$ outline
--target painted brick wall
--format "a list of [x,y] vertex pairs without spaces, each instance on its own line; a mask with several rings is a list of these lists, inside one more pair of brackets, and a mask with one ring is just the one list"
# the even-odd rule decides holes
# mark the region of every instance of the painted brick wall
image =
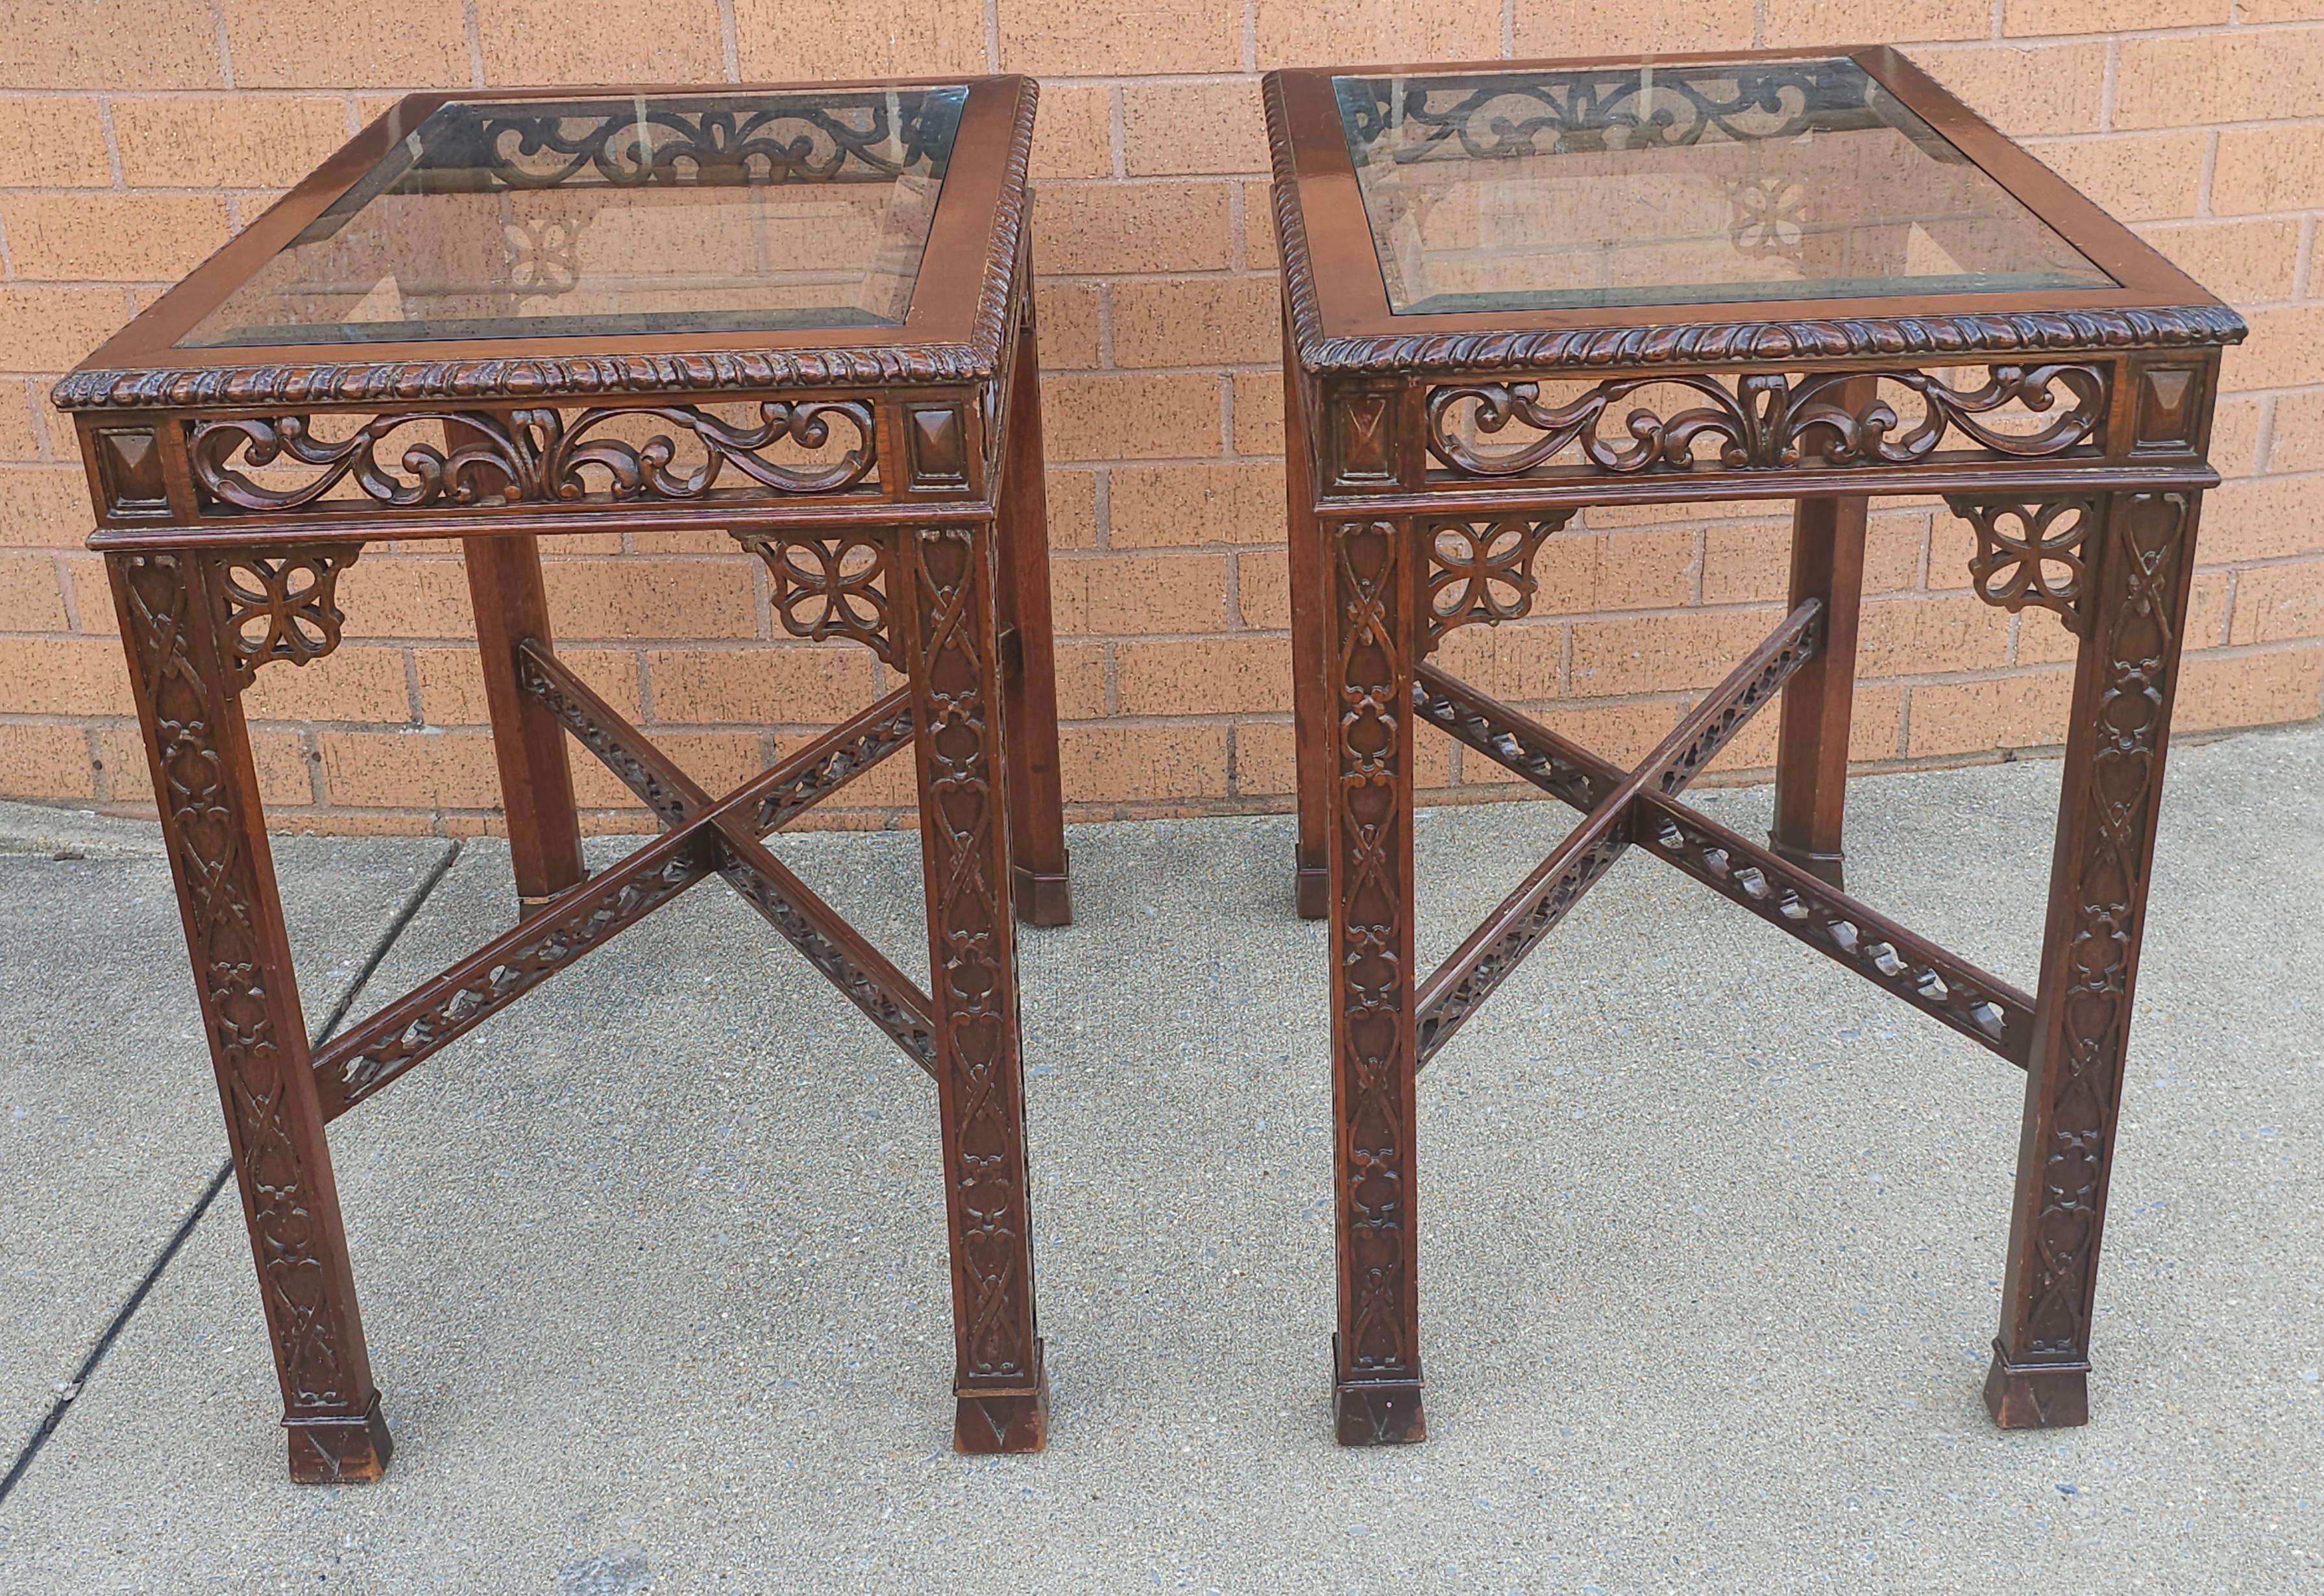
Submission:
[[[0,47],[0,794],[137,809],[151,803],[100,568],[79,547],[88,519],[69,430],[45,406],[46,385],[401,90],[544,82],[760,80],[1014,69],[1045,79],[1035,171],[1066,793],[1083,816],[1286,806],[1292,781],[1276,291],[1255,72],[1288,62],[1521,57],[1854,42],[1868,14],[1824,0],[1703,0],[1684,8],[1577,0],[664,0],[618,23],[582,0],[18,0]],[[2207,512],[2180,724],[2200,730],[2314,718],[2324,669],[2324,306],[2310,262],[2324,192],[2324,0],[1903,0],[1880,19],[1919,61],[2247,314],[2254,337],[2229,357],[2213,459],[2229,479]],[[1561,613],[1454,640],[1448,664],[1625,759],[1639,752],[1778,618],[1788,523],[1763,504],[1588,513],[1543,556]],[[494,782],[457,556],[432,548],[372,549],[343,583],[349,641],[318,666],[266,672],[250,701],[268,799],[280,824],[343,830],[489,827]],[[718,535],[559,541],[549,573],[560,641],[589,679],[719,788],[883,689],[867,654],[775,642],[762,573]],[[2067,636],[2047,614],[2015,622],[1967,592],[1967,529],[1926,504],[1875,507],[1856,754],[1871,764],[1963,761],[2057,742],[2068,693]],[[891,824],[909,797],[905,761],[857,789],[838,823]],[[647,825],[586,759],[576,763],[595,828]],[[1766,716],[1726,759],[1730,774],[1765,767],[1775,731]],[[1473,797],[1451,751],[1431,743],[1430,782]]]

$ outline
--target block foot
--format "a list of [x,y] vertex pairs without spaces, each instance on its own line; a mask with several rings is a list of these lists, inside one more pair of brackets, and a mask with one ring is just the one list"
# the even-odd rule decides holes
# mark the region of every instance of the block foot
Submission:
[[1319,863],[1310,863],[1304,855],[1298,860],[1296,880],[1296,910],[1298,918],[1308,920],[1328,919],[1330,912],[1330,881],[1328,866]]
[[[1012,892],[1017,917],[1021,922],[1038,927],[1063,927],[1072,923],[1072,911],[1068,874],[1062,872],[1056,874],[1038,874],[1023,868],[1012,866]],[[1070,869],[1069,855],[1065,866]]]
[[1845,855],[1840,852],[1819,853],[1796,847],[1770,832],[1769,838],[1771,851],[1785,861],[1806,871],[1836,890],[1846,891],[1843,863]]
[[1997,1425],[2005,1429],[2080,1426],[2088,1423],[2088,1365],[2011,1365],[1997,1340],[1994,1357],[1984,1388],[1985,1401]]
[[359,1417],[285,1418],[284,1426],[288,1436],[290,1476],[294,1482],[303,1484],[341,1484],[377,1482],[383,1476],[392,1453],[392,1442],[383,1413],[380,1396],[374,1391],[365,1413]]
[[954,1450],[964,1455],[1038,1453],[1045,1446],[1049,1412],[1049,1395],[1043,1347],[1037,1342],[1034,1382],[1030,1389],[1001,1390],[977,1388],[957,1391]]
[[1417,1379],[1397,1380],[1351,1380],[1336,1378],[1339,1367],[1338,1337],[1333,1337],[1335,1435],[1342,1446],[1368,1446],[1416,1444],[1426,1440],[1426,1428],[1422,1399],[1422,1382]]

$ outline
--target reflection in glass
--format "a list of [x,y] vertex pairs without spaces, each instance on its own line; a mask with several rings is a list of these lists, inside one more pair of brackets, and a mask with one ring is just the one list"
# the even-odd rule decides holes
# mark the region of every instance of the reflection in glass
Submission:
[[2107,277],[1850,60],[1844,60],[1334,80],[1341,115],[1392,311],[1407,314],[2107,287]]
[[180,340],[204,346],[898,326],[905,319],[967,90],[946,88],[756,95],[671,95],[633,99],[453,103],[443,106]]

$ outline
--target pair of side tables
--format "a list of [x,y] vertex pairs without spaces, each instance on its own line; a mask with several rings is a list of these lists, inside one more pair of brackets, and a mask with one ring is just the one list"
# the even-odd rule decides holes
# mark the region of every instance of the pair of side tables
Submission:
[[[719,875],[936,1081],[946,1178],[960,1451],[1035,1451],[1047,1423],[1029,1243],[1014,922],[1067,924],[1026,181],[1035,86],[999,78],[802,88],[422,94],[402,101],[63,381],[97,509],[280,1376],[294,1480],[374,1480],[390,1457],[327,1149],[327,1124],[700,880]],[[1991,1408],[2003,1426],[2084,1423],[2094,1278],[2163,768],[2221,347],[2245,333],[2235,315],[1886,48],[1840,54],[1278,72],[1265,85],[1283,282],[1302,915],[1330,920],[1339,1278],[1335,1428],[1352,1445],[1422,1438],[1414,1137],[1416,1073],[1613,863],[1635,844],[2028,1073]],[[456,539],[470,582],[521,912],[513,928],[318,1049],[308,1045],[240,703],[256,670],[326,656],[341,638],[335,584],[367,542]],[[2080,641],[2039,984],[2032,996],[1932,945],[1844,892],[1841,820],[1868,496],[1938,494],[1976,530],[1975,589],[1997,605],[2048,610]],[[1780,625],[1635,769],[1624,770],[1429,662],[1447,632],[1532,610],[1535,554],[1582,507],[1717,497],[1795,499],[1791,607]],[[763,559],[787,630],[870,647],[903,686],[729,795],[707,793],[558,658],[537,551],[544,534],[723,529]],[[1582,822],[1434,973],[1415,966],[1412,744],[1426,724],[1578,810]],[[918,767],[932,991],[922,992],[780,863],[761,840],[908,745]],[[1766,846],[1708,820],[1680,795],[1754,712],[1782,697],[1775,822]],[[661,820],[660,836],[594,875],[583,864],[565,737],[605,762]]]

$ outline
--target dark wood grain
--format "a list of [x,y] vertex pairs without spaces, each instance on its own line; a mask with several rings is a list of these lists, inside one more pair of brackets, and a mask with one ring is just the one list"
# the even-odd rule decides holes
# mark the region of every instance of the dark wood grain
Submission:
[[1416,1102],[1413,819],[1411,804],[1413,617],[1417,585],[1408,526],[1362,521],[1330,527],[1324,641],[1332,692],[1333,787],[1328,838],[1332,918],[1332,1030],[1333,1100],[1338,1134],[1337,1185],[1338,1329],[1335,1338],[1335,1432],[1342,1444],[1395,1444],[1425,1439],[1418,1321],[1415,1163]]
[[526,907],[536,907],[584,878],[579,826],[563,733],[551,715],[517,684],[518,650],[528,641],[549,648],[552,635],[535,537],[468,538],[463,544],[486,702],[518,894]]
[[[2221,349],[2246,334],[2236,313],[1886,46],[1843,53],[2113,280],[2089,289],[1394,316],[1332,80],[1340,74],[1401,78],[1525,71],[1528,62],[1298,69],[1269,73],[1263,87],[1280,259],[1302,912],[1315,849],[1329,856],[1333,1084],[1339,1130],[1338,1435],[1348,1444],[1418,1438],[1420,1421],[1411,1127],[1414,1072],[1627,846],[1636,845],[2029,1074],[2002,1322],[1987,1398],[2004,1425],[2082,1422],[2095,1268],[2198,498],[2219,480],[2204,457]],[[2007,610],[2051,609],[2081,641],[2040,992],[2034,999],[1840,891],[1844,796],[1868,499],[1942,494],[1976,530],[1978,554],[1956,580]],[[1791,603],[1821,616],[1822,646],[1785,681],[1772,848],[1752,843],[1678,801],[1656,761],[1630,773],[1417,659],[1453,628],[1585,607],[1536,584],[1533,559],[1576,510],[1683,504],[1711,497],[1797,500]],[[1411,727],[1420,721],[1489,760],[1584,813],[1583,824],[1416,993],[1411,966]],[[1814,60],[1829,50],[1529,64],[1553,69]],[[1884,396],[1915,395],[1922,418],[1901,423]],[[1674,740],[1708,756],[1697,712]]]
[[2089,630],[2079,654],[2059,821],[1998,1333],[1984,1397],[2003,1427],[2070,1425],[2087,1423],[2090,1334],[2098,1255],[2121,1102],[2168,736],[2192,569],[2197,503],[2191,494],[2110,497],[2089,556]]
[[[1297,825],[1295,863],[1296,911],[1302,919],[1323,919],[1331,913],[1328,815],[1334,765],[1333,690],[1327,680],[1324,617],[1331,602],[1326,586],[1329,558],[1314,508],[1315,483],[1304,396],[1286,392],[1285,410],[1287,507],[1287,579],[1292,599],[1291,652]],[[1286,311],[1283,349],[1286,388],[1299,383]]]
[[[1868,508],[1864,497],[1802,499],[1796,505],[1791,556],[1790,602],[1795,605],[1812,598],[1825,606],[1823,648],[1785,685],[1775,770],[1775,813],[1769,840],[1778,854],[1836,887],[1844,885],[1843,828]],[[1871,403],[1873,383],[1858,376],[1850,379],[1842,404]]]
[[[78,429],[154,768],[283,1390],[294,1479],[342,1481],[378,1478],[389,1443],[364,1352],[324,1128],[712,874],[720,875],[923,1069],[938,1076],[954,1279],[956,1443],[967,1451],[1037,1450],[1047,1435],[1047,1372],[1034,1322],[1012,899],[1044,924],[1068,918],[1026,195],[1036,89],[1026,78],[971,79],[909,310],[900,327],[212,349],[180,339],[454,96],[407,96],[97,352],[55,391]],[[465,553],[521,911],[517,924],[308,1056],[237,696],[261,669],[324,659],[340,643],[339,578],[366,542],[459,539]],[[539,554],[542,536],[724,530],[767,562],[776,623],[789,635],[868,647],[898,684],[883,699],[717,799],[557,659]],[[926,995],[779,861],[761,840],[912,743],[918,743],[936,992]],[[669,828],[594,877],[583,870],[566,735],[613,769]],[[570,97],[571,89],[492,90],[491,101]]]
[[283,1406],[291,1478],[304,1483],[355,1482],[380,1479],[392,1451],[368,1361],[349,1256],[234,667],[223,560],[199,554],[159,552],[110,558],[108,566],[208,1040],[211,1050]]
[[1006,634],[1005,683],[1016,913],[1028,924],[1054,927],[1072,923],[1069,864],[1064,833],[1062,777],[1057,733],[1050,572],[1037,328],[1030,295],[1010,374],[1006,463],[999,523],[999,614]]
[[964,526],[916,529],[908,556],[910,651],[932,993],[945,1176],[956,1348],[954,1448],[964,1453],[1038,1451],[1047,1443],[1047,1381],[1035,1315],[1007,787],[991,530]]

